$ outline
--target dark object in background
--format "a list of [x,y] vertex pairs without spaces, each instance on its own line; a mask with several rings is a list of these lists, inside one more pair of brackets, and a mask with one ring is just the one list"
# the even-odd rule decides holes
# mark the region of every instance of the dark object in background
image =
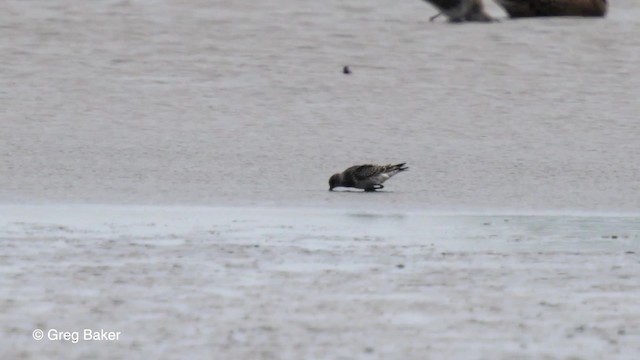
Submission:
[[343,74],[349,75],[350,73],[351,75],[351,71],[349,67],[349,66],[344,66],[343,69]]
[[528,17],[563,16],[605,17],[608,6],[607,0],[495,0],[508,14],[511,18]]

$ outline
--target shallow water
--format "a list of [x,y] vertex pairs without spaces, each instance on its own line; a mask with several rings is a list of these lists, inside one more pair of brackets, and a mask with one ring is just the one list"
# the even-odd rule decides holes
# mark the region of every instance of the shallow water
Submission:
[[408,212],[379,212],[359,210],[346,210],[336,211],[312,208],[175,207],[86,205],[82,206],[11,206],[0,206],[0,239],[46,238],[83,240],[88,238],[111,239],[131,238],[157,244],[182,245],[181,238],[215,237],[234,243],[295,244],[320,248],[329,248],[360,241],[369,242],[389,242],[397,246],[405,246],[420,249],[427,247],[444,251],[496,251],[500,252],[535,251],[554,251],[588,253],[597,252],[640,252],[640,217],[596,214],[492,214]]
[[[3,33],[0,102],[0,169],[0,199],[4,202],[50,202],[202,204],[268,204],[366,208],[477,209],[566,209],[596,211],[636,211],[640,210],[639,160],[640,62],[640,11],[631,0],[614,2],[606,19],[532,19],[486,24],[453,25],[442,21],[428,22],[435,9],[418,0],[390,4],[382,1],[262,2],[247,4],[225,1],[158,2],[150,1],[54,2],[42,1],[4,1],[0,15]],[[385,194],[328,193],[327,177],[357,163],[407,161],[412,170],[388,181]],[[499,8],[488,3],[489,13],[504,18]],[[341,66],[349,64],[354,74],[345,77]]]
[[[439,214],[420,212],[376,212],[359,210],[180,207],[123,206],[0,206],[0,242],[2,246],[0,274],[0,357],[9,359],[72,358],[125,358],[141,353],[154,358],[259,358],[289,359],[312,358],[384,358],[423,359],[425,352],[435,358],[478,359],[529,359],[602,358],[633,359],[640,350],[640,294],[637,276],[640,266],[640,231],[638,217],[548,214],[510,215]],[[43,340],[31,339],[33,329],[82,332],[84,328],[122,332],[120,340],[111,342]]]

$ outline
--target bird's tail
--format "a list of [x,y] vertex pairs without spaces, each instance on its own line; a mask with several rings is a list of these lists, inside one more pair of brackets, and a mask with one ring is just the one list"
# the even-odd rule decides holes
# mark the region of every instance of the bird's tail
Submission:
[[406,163],[401,163],[399,164],[398,164],[390,166],[391,169],[396,171],[399,172],[404,171],[409,169],[409,167],[405,167]]

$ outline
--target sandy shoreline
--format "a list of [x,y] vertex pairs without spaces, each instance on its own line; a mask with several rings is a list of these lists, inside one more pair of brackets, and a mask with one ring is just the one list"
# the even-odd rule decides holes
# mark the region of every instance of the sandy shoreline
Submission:
[[[636,0],[616,0],[604,19],[559,18],[507,20],[491,24],[452,25],[442,21],[428,22],[435,10],[423,1],[195,1],[113,0],[97,1],[5,0],[0,5],[2,64],[0,71],[0,205],[0,234],[0,359],[493,359],[637,359],[640,352],[640,166],[640,79],[638,75],[640,12]],[[328,176],[355,164],[407,162],[411,170],[390,180],[381,193],[328,192]],[[117,340],[50,340],[86,331],[122,334]],[[59,205],[68,202],[82,204],[110,203],[131,205]],[[486,1],[492,15],[502,10]],[[354,71],[347,77],[341,71],[346,64]]]
[[[637,217],[567,216],[441,215],[413,213],[339,212],[298,209],[218,208],[107,206],[6,206],[0,212],[0,240],[3,248],[1,286],[2,358],[23,359],[56,358],[130,358],[134,353],[156,358],[232,358],[289,359],[312,358],[495,359],[634,358],[640,350],[640,287],[636,279],[640,269],[640,231]],[[35,328],[82,333],[86,329],[123,332],[119,341],[36,341],[31,337]]]

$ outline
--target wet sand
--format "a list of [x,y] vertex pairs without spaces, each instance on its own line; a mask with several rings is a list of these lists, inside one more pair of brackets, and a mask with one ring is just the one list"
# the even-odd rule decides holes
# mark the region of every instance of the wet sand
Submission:
[[[633,0],[618,0],[605,19],[529,19],[459,26],[427,19],[436,12],[426,2],[411,0],[393,4],[383,1],[327,1],[309,4],[293,0],[248,4],[224,1],[195,1],[189,4],[149,1],[62,2],[6,0],[0,22],[6,24],[0,75],[6,83],[0,101],[3,110],[0,153],[0,198],[6,203],[42,202],[73,203],[323,206],[346,208],[493,209],[615,211],[640,212],[640,148],[639,135],[640,64],[640,11]],[[406,163],[412,168],[388,184],[393,197],[336,195],[327,193],[329,175],[359,163]],[[341,74],[343,65],[351,65],[352,75]],[[488,12],[501,16],[494,5]]]

